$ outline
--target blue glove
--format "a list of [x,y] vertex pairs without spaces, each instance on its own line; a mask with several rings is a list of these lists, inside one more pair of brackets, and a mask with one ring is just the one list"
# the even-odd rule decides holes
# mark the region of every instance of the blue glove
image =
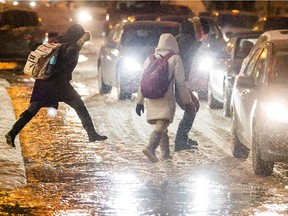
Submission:
[[138,116],[141,116],[141,112],[144,113],[144,105],[142,104],[137,104],[136,107],[136,112]]

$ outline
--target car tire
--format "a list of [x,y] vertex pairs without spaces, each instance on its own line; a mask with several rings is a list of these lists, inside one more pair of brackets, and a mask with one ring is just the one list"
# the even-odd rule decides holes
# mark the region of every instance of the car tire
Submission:
[[118,99],[120,100],[131,99],[132,97],[132,93],[128,91],[127,92],[127,87],[125,83],[123,83],[121,75],[118,72],[117,87],[117,91]]
[[266,161],[263,160],[261,154],[260,148],[259,146],[260,138],[257,127],[254,127],[253,130],[252,150],[252,163],[253,169],[255,174],[262,176],[268,176],[272,174],[274,166],[274,162]]
[[207,91],[203,90],[199,90],[198,92],[197,90],[198,98],[200,101],[207,101],[208,97],[208,95]]
[[99,92],[101,95],[110,93],[112,89],[112,86],[108,85],[106,85],[103,81],[102,72],[102,68],[100,64],[99,63],[98,72],[98,84]]
[[215,99],[213,95],[210,82],[208,84],[208,102],[209,108],[214,109],[218,109],[222,107],[222,104]]
[[232,117],[231,137],[232,142],[231,145],[231,149],[232,155],[236,158],[247,158],[249,154],[249,150],[246,146],[241,143],[238,137],[236,130],[237,130],[236,125],[236,121],[235,114],[233,114]]
[[231,117],[230,103],[231,101],[231,94],[228,89],[227,85],[224,86],[223,97],[223,102],[224,116],[227,117]]

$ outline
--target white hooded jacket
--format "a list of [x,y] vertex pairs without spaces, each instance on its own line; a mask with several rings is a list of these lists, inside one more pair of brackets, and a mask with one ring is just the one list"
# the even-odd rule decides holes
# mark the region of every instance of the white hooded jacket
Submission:
[[[159,42],[154,54],[156,58],[160,58],[171,52],[176,54],[168,59],[168,68],[169,78],[173,79],[170,84],[167,91],[164,96],[165,97],[154,99],[146,99],[145,107],[147,112],[147,122],[151,124],[155,124],[157,120],[162,120],[169,124],[173,122],[174,117],[176,108],[175,91],[175,84],[179,92],[183,104],[187,104],[191,103],[191,99],[187,88],[185,82],[185,78],[183,64],[181,58],[178,54],[179,50],[177,42],[174,36],[169,33],[165,33],[160,36]],[[139,88],[137,99],[137,104],[144,104],[144,98],[141,92],[141,87]],[[148,57],[145,61],[143,66],[143,70],[148,66],[150,61]]]

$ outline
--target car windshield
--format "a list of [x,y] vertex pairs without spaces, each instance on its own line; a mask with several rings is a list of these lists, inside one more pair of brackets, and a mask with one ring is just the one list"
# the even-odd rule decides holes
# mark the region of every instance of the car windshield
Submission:
[[166,27],[160,26],[150,26],[146,28],[130,28],[126,30],[122,37],[121,41],[124,46],[157,46],[160,35],[164,33],[170,33],[174,35],[175,37],[178,33],[180,29],[176,26],[164,26]]
[[279,51],[275,53],[273,61],[273,66],[272,75],[270,79],[272,82],[283,83],[288,83],[288,69],[287,65],[288,61],[288,52],[286,51]]
[[255,15],[256,16],[250,15],[246,15],[238,14],[240,15],[224,14],[220,14],[217,19],[218,22],[221,27],[226,26],[236,27],[241,28],[252,28],[254,24],[258,19],[259,18]]

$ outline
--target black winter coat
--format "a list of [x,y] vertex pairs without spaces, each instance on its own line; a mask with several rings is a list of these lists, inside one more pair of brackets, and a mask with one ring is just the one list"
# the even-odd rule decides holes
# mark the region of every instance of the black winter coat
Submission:
[[189,75],[191,71],[191,66],[198,49],[201,45],[201,43],[196,40],[194,28],[193,23],[187,20],[180,24],[180,32],[176,37],[177,42],[179,47],[179,53],[181,57],[183,64],[185,75],[185,80],[189,80]]
[[[72,77],[72,73],[77,64],[79,55],[80,49],[76,44],[77,40],[85,33],[82,27],[76,26],[77,27],[73,26],[64,34],[64,36],[57,41],[63,44],[60,48],[58,53],[57,62],[55,68],[56,72],[53,76],[45,80],[36,80],[34,86],[30,102],[34,102],[35,101],[40,102],[43,107],[53,107],[58,108],[58,102],[65,102],[71,100],[76,97],[80,97],[80,96],[70,83]],[[75,33],[75,29],[79,31]],[[70,31],[73,30],[73,27],[74,27],[74,31]]]

